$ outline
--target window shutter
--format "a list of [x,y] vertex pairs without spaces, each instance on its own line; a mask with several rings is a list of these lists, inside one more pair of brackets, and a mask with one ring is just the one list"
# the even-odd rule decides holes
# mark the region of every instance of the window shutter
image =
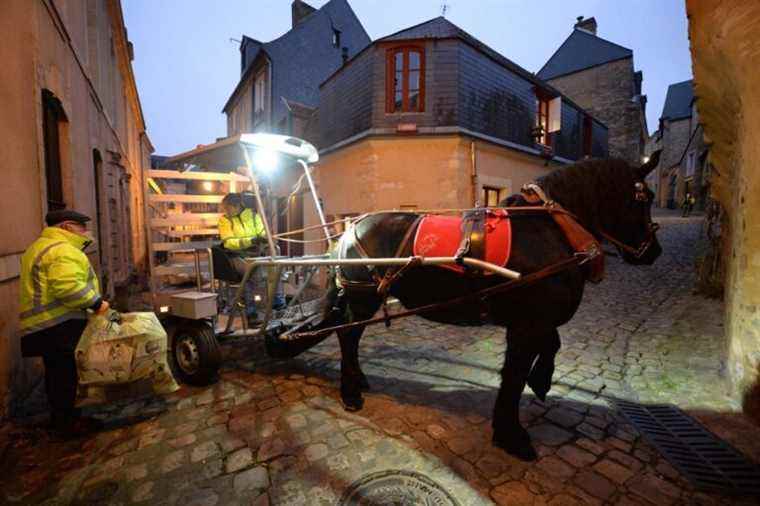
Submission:
[[549,126],[548,131],[549,133],[559,131],[561,128],[561,104],[562,100],[561,97],[556,97],[549,102]]

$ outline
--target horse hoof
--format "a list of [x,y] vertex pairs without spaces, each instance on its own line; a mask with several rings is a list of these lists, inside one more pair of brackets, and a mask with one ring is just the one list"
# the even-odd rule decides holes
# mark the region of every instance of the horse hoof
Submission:
[[528,385],[537,397],[543,402],[545,402],[548,393],[550,389],[550,385],[542,384],[545,383],[535,380],[532,381],[530,377],[527,381]]
[[538,456],[532,444],[528,441],[505,441],[495,437],[491,440],[494,446],[500,448],[509,454],[523,461],[530,462],[536,460]]
[[351,399],[341,398],[341,399],[344,410],[348,412],[355,412],[361,410],[363,407],[363,402],[364,404],[363,398],[359,397],[360,398],[349,398]]
[[548,390],[543,390],[536,388],[531,387],[532,390],[538,399],[545,403],[546,399],[546,395],[548,394]]

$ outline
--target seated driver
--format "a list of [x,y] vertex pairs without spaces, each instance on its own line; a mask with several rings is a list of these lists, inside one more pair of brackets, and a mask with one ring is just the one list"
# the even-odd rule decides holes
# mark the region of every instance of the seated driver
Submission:
[[[266,239],[266,232],[261,217],[254,210],[244,207],[241,193],[230,193],[224,197],[221,203],[221,207],[223,214],[220,218],[218,224],[219,233],[224,248],[240,255],[231,255],[231,260],[235,268],[241,276],[245,275],[248,265],[243,256],[259,256],[261,248]],[[253,322],[257,321],[257,313],[254,301],[253,286],[254,281],[252,277],[244,288],[248,319]],[[284,304],[282,296],[278,294],[275,298],[273,307],[277,309]]]

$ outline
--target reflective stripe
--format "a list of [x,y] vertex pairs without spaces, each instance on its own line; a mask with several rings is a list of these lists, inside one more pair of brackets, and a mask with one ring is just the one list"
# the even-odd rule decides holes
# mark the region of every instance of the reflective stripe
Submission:
[[58,300],[62,303],[72,302],[82,297],[90,291],[94,291],[94,286],[90,280],[86,286],[78,291],[74,293],[61,298]]
[[[19,314],[19,317],[22,319],[36,315],[46,311],[52,310],[69,302],[72,302],[82,297],[90,291],[95,291],[95,286],[91,283],[84,288],[75,293],[63,298],[44,305],[34,307]],[[85,305],[88,309],[93,303],[94,304],[99,295],[97,293],[88,299],[89,304]]]
[[32,271],[33,292],[32,307],[35,308],[41,305],[42,289],[39,271],[40,269],[40,263],[43,255],[53,247],[64,244],[66,242],[55,242],[44,248],[35,258],[33,262]]
[[28,310],[23,312],[19,315],[21,319],[24,319],[46,311],[51,310],[63,305],[61,301],[57,300],[46,305],[34,307]]
[[72,319],[87,319],[87,314],[83,311],[73,311],[75,312],[70,312],[50,320],[48,320],[39,324],[26,327],[21,329],[22,334],[26,335],[35,332],[37,332]]

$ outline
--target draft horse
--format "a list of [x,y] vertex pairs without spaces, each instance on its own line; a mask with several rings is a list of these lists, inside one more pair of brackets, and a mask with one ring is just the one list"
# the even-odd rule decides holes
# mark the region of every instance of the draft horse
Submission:
[[[528,432],[519,423],[519,402],[526,383],[543,400],[551,387],[555,356],[561,346],[557,328],[570,320],[581,302],[585,280],[582,266],[575,265],[532,284],[494,295],[484,300],[475,300],[443,310],[423,313],[423,317],[434,321],[476,326],[486,322],[506,327],[507,348],[501,374],[501,384],[493,411],[493,444],[524,460],[536,459]],[[655,234],[658,226],[652,222],[650,208],[655,194],[646,187],[645,177],[658,163],[659,151],[643,166],[634,168],[624,161],[615,159],[588,160],[557,169],[535,182],[545,194],[575,216],[579,224],[601,241],[604,237],[617,248],[624,261],[636,265],[651,265],[662,252]],[[508,268],[527,275],[572,256],[574,252],[562,231],[548,213],[511,213],[512,239]],[[505,281],[497,276],[468,276],[435,266],[417,266],[406,271],[390,288],[390,293],[408,309],[453,299]],[[356,245],[347,244],[344,254],[346,258],[412,256],[411,244],[403,244],[418,216],[414,213],[380,213],[370,215],[354,224],[363,251],[356,251]],[[358,347],[364,326],[338,331],[341,353],[341,399],[346,410],[357,410],[363,407],[362,392],[370,387],[358,361]],[[333,291],[333,312],[338,314],[322,325],[362,321],[372,317],[383,302],[375,290],[353,290],[344,286]],[[365,266],[344,266],[339,273],[344,279],[361,282],[373,281]],[[517,207],[531,205],[525,194],[515,194],[500,204]]]

